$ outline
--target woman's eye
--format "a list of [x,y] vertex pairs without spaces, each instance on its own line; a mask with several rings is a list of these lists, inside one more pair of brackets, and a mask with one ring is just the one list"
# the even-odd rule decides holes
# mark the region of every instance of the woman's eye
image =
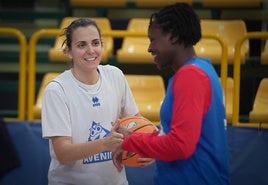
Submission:
[[84,44],[78,44],[79,49],[80,48],[82,48],[86,45]]
[[93,41],[92,43],[93,44],[91,45],[96,47],[100,45],[100,41],[98,39],[97,41]]

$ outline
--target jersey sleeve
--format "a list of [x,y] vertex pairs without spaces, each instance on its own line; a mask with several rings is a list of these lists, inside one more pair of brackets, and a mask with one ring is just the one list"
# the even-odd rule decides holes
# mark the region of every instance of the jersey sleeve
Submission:
[[170,132],[163,135],[134,133],[124,139],[122,146],[123,149],[140,154],[145,157],[149,157],[160,160],[169,161],[188,158],[193,154],[200,135],[203,117],[209,107],[211,100],[211,87],[209,77],[199,68],[192,65],[188,65],[180,69],[175,75],[172,87],[172,91],[174,99],[170,128]]
[[46,88],[46,89],[43,96],[42,111],[42,133],[44,138],[46,138],[54,136],[71,136],[71,132],[70,117],[68,113],[69,111],[63,91],[59,84],[56,82],[50,82]]

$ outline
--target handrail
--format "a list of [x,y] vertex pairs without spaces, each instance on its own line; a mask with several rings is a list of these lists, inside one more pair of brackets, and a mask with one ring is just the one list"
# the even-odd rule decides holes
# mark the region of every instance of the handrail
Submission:
[[218,36],[213,34],[202,33],[202,37],[204,38],[208,38],[217,40],[221,46],[222,48],[222,57],[220,73],[221,82],[224,92],[226,98],[226,94],[227,90],[226,91],[227,85],[228,69],[228,48],[226,42]]
[[26,116],[26,55],[27,41],[25,35],[20,31],[18,29],[6,27],[2,27],[1,29],[0,27],[0,34],[3,35],[8,35],[15,36],[18,40],[20,45],[19,60],[19,81],[18,100],[18,114],[17,119],[21,121],[25,120]]
[[28,100],[27,107],[27,119],[28,121],[32,121],[34,117],[34,111],[33,111],[35,96],[35,85],[36,75],[35,77],[36,71],[36,46],[38,42],[39,39],[43,37],[49,37],[47,36],[54,37],[58,36],[62,34],[62,30],[58,29],[42,29],[32,34],[29,43],[29,55],[28,74],[28,95],[27,102]]
[[[29,44],[29,64],[28,68],[29,70],[29,74],[28,81],[29,79],[28,88],[28,99],[27,110],[28,114],[27,120],[32,121],[34,118],[34,114],[33,107],[34,109],[35,91],[35,76],[36,54],[36,45],[39,39],[43,37],[54,36],[52,37],[58,36],[62,34],[62,30],[60,29],[41,29],[43,30],[36,31],[32,36],[30,39]],[[226,44],[219,36],[211,34],[203,34],[202,37],[215,39],[216,40],[221,44],[222,48],[222,60],[221,75],[221,79],[222,85],[225,93],[226,95],[227,74],[227,70],[228,66],[227,62],[227,46]],[[132,32],[124,30],[113,30],[109,31],[104,31],[102,32],[102,36],[111,36],[115,38],[131,37],[135,36],[136,37],[147,37],[147,33],[145,32]]]
[[235,46],[234,61],[233,73],[234,77],[234,82],[233,101],[233,114],[232,121],[233,125],[239,126],[252,127],[256,127],[260,128],[261,127],[268,128],[268,123],[260,123],[246,122],[248,123],[241,122],[239,121],[239,117],[240,91],[240,84],[241,70],[240,57],[241,47],[244,41],[248,39],[263,39],[268,38],[268,32],[248,32],[246,35],[236,42]]

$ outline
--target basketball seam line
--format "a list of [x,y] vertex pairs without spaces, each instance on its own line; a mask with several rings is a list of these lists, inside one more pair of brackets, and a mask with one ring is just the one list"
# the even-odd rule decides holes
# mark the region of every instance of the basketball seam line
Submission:
[[147,126],[151,126],[153,124],[147,124],[142,126],[138,128],[137,128],[134,130],[132,131],[134,132],[138,130]]

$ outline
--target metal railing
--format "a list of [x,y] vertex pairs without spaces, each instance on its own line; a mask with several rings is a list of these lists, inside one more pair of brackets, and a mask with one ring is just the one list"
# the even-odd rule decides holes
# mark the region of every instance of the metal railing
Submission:
[[13,36],[17,38],[19,42],[20,47],[19,58],[19,69],[18,92],[18,112],[17,119],[22,121],[26,119],[26,74],[26,63],[27,45],[27,41],[25,36],[20,30],[13,28],[6,27],[2,27],[1,29],[0,27],[0,35],[11,36]]
[[268,128],[268,123],[262,123],[244,122],[240,122],[239,118],[240,116],[239,107],[240,109],[240,88],[241,68],[241,61],[240,63],[241,58],[240,57],[241,47],[244,41],[250,39],[264,39],[268,38],[268,32],[248,32],[245,36],[236,42],[235,49],[233,73],[234,77],[234,82],[233,101],[233,111],[232,124],[238,126],[253,127],[264,128]]

